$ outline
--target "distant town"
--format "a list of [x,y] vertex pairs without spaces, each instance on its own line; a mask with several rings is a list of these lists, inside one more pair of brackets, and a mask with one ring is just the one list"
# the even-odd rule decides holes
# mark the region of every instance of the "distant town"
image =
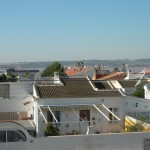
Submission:
[[[95,60],[97,59],[85,60],[84,59],[82,60],[66,61],[59,61],[63,66],[67,66],[76,65],[74,64],[78,61],[81,61],[87,66],[101,65],[113,67],[119,67],[123,65],[123,64],[127,64],[131,67],[149,67],[150,65],[150,58],[146,59],[124,59],[108,60]],[[0,68],[11,69],[9,68],[14,68],[18,69],[23,68],[44,68],[49,65],[49,64],[53,62],[54,61],[40,61],[38,62],[18,62],[4,63],[0,63]]]

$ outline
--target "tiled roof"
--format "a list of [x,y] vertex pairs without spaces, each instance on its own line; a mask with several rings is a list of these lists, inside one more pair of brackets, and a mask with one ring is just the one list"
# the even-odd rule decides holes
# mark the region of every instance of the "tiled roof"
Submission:
[[132,80],[137,80],[141,78],[144,74],[142,73],[135,73],[129,72],[129,78],[128,76],[125,78]]
[[89,68],[78,67],[70,70],[68,70],[66,72],[67,76],[79,74],[81,73],[82,75],[82,72],[85,76],[85,71],[89,70]]
[[[85,76],[86,75],[92,77],[94,72],[93,69],[94,68],[82,68],[82,70],[77,70],[79,71],[75,70],[77,71],[71,71],[71,70],[67,73],[66,71],[67,75],[68,76]],[[68,73],[71,72],[73,73]]]
[[137,87],[142,87],[148,83],[148,81],[147,80],[143,80]]
[[[126,88],[130,88],[135,87],[136,83],[137,85],[138,80],[120,80],[119,82],[122,86],[122,87]],[[146,80],[141,80],[141,82],[136,86],[138,87],[142,87],[149,82]]]
[[87,78],[61,78],[61,82],[62,81],[64,85],[62,86],[56,85],[50,86],[52,85],[37,85],[36,88],[38,94],[39,92],[39,97],[42,98],[81,98],[104,97],[119,97],[123,95],[118,91],[116,90],[101,90],[97,91],[93,89],[92,85],[90,83]]

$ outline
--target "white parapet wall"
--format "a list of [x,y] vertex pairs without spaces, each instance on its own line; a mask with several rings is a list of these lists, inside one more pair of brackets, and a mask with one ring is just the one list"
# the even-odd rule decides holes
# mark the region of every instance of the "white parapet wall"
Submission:
[[34,140],[33,143],[30,143],[27,150],[50,150],[48,149],[56,150],[60,150],[58,149],[65,150],[149,150],[150,148],[149,143],[144,141],[148,141],[150,138],[150,134],[148,133],[126,133],[122,134],[107,134],[91,135],[87,135],[81,136],[77,135],[71,136],[53,137],[43,138],[39,138]]
[[4,149],[17,150],[51,150],[49,149],[56,150],[150,150],[150,134],[145,132],[140,132],[142,133],[127,133],[109,134],[105,134],[89,135],[85,135],[79,136],[81,135],[64,136],[52,137],[45,137],[32,139],[25,142],[16,142],[0,143],[0,149],[6,150]]

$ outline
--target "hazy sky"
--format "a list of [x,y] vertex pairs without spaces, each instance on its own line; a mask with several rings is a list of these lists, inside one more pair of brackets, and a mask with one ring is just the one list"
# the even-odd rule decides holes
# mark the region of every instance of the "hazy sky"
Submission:
[[150,58],[150,0],[0,0],[0,62],[44,61],[65,60],[102,59],[125,59]]

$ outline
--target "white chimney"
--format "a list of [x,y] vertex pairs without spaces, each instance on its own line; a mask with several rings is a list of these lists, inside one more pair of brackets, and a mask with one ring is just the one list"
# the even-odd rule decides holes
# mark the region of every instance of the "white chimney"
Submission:
[[130,73],[127,63],[126,65],[127,75],[128,76],[123,79],[128,80],[130,79]]
[[150,84],[149,83],[144,86],[145,97],[143,98],[148,99],[150,99]]
[[54,84],[60,84],[59,72],[54,72]]

